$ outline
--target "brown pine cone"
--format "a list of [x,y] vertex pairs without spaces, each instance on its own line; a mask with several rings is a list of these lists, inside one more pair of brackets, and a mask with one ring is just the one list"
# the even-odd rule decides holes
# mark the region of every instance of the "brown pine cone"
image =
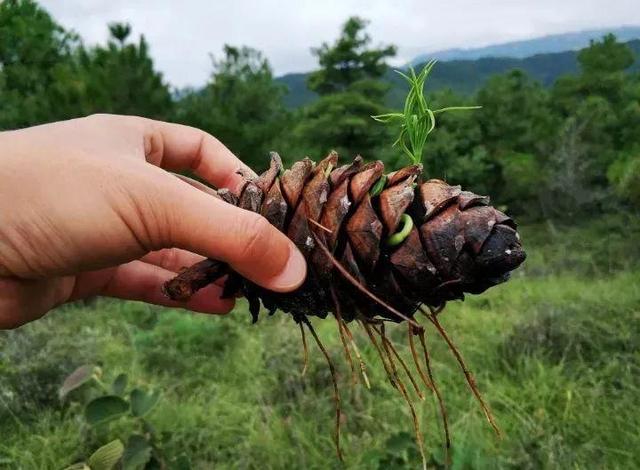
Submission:
[[448,300],[463,299],[465,292],[477,294],[508,279],[509,273],[523,262],[525,255],[513,220],[489,205],[489,199],[434,179],[422,182],[420,165],[409,166],[383,177],[384,165],[380,161],[364,164],[359,156],[350,164],[337,167],[338,155],[334,152],[316,165],[306,157],[284,172],[279,155],[272,152],[270,168],[256,179],[248,179],[238,198],[226,190],[219,190],[217,195],[227,202],[261,214],[295,243],[309,262],[307,279],[298,290],[286,294],[271,292],[247,281],[229,270],[228,266],[214,260],[206,260],[191,267],[166,284],[165,293],[174,300],[186,300],[196,291],[225,274],[229,274],[224,295],[244,294],[248,299],[253,320],[257,320],[260,302],[272,313],[278,309],[288,312],[299,322],[306,316],[326,317],[339,303],[344,320],[384,318],[399,321],[412,316],[421,303],[438,308]]

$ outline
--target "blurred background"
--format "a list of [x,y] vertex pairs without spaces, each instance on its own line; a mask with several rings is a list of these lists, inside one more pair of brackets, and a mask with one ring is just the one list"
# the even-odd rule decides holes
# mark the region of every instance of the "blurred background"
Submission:
[[[440,59],[426,85],[432,107],[481,104],[481,110],[441,115],[424,153],[425,173],[484,195],[519,221],[528,258],[511,281],[464,302],[452,302],[440,318],[462,351],[505,436],[495,439],[446,346],[431,332],[435,376],[446,401],[451,430],[453,468],[633,468],[640,465],[640,241],[640,12],[635,1],[358,1],[114,1],[0,0],[0,131],[101,112],[134,114],[197,126],[213,134],[256,170],[266,168],[268,150],[277,150],[287,163],[308,155],[317,161],[333,148],[345,159],[359,154],[397,168],[407,162],[392,145],[396,133],[368,117],[401,108],[407,88],[394,68],[418,67],[431,58]],[[118,438],[124,445],[124,468],[339,468],[332,439],[334,411],[331,378],[322,354],[311,347],[309,369],[303,378],[299,330],[289,317],[279,313],[252,326],[243,301],[228,318],[214,318],[135,303],[101,299],[63,307],[43,320],[0,335],[0,468],[61,468],[88,459],[100,447]],[[384,369],[361,331],[355,334],[372,381],[372,390],[351,383],[334,322],[318,321],[315,325],[337,365],[343,400],[343,442],[346,468],[418,468],[420,460],[414,440],[410,413],[399,395],[385,381]],[[430,396],[417,406],[432,467],[445,466],[439,412]],[[390,331],[400,343],[404,329]]]

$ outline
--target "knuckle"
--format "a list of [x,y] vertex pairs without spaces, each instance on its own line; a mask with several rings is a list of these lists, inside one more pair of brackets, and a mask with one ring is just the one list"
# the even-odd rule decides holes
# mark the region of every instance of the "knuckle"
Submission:
[[121,220],[134,238],[142,250],[146,252],[155,251],[168,247],[170,238],[169,229],[168,216],[163,206],[151,196],[143,191],[134,190],[136,191],[124,191],[126,196],[125,200],[118,209]]
[[257,214],[251,213],[245,220],[243,228],[243,245],[240,251],[240,259],[245,260],[254,260],[262,254],[268,246],[271,240],[273,228],[265,218]]

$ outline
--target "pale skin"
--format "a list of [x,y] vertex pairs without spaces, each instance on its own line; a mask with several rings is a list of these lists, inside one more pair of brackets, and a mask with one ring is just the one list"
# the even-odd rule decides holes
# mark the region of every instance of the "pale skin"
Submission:
[[161,285],[182,268],[207,257],[225,261],[236,271],[252,281],[274,291],[285,292],[297,288],[304,280],[306,269],[304,258],[289,239],[259,215],[231,206],[178,178],[172,172],[190,170],[213,185],[237,191],[243,179],[236,171],[251,172],[223,144],[209,134],[194,128],[129,116],[97,115],[0,134],[0,329],[14,328],[40,317],[59,305],[97,295],[131,300],[207,313],[227,313],[234,307],[234,299],[221,299],[222,288],[217,283],[204,288],[186,303],[172,302],[162,294]]

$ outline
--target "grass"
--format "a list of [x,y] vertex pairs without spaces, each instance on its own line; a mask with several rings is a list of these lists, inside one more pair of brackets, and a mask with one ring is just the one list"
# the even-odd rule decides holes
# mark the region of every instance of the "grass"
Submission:
[[[285,315],[265,316],[252,327],[244,303],[228,318],[215,318],[127,302],[100,300],[89,305],[70,305],[40,321],[0,335],[0,467],[32,469],[60,468],[86,457],[101,444],[84,427],[80,407],[59,403],[55,391],[67,373],[83,363],[101,364],[107,379],[125,371],[136,383],[162,389],[163,398],[148,418],[162,438],[166,456],[189,455],[193,468],[340,468],[332,442],[333,408],[330,374],[319,351],[311,343],[308,375],[301,377],[302,353],[297,326]],[[453,468],[634,468],[640,463],[637,433],[640,425],[640,270],[637,264],[637,225],[615,218],[565,230],[553,237],[544,227],[524,228],[524,239],[531,258],[509,283],[448,306],[441,321],[459,346],[503,432],[503,440],[496,439],[464,382],[460,369],[441,340],[429,329],[436,378],[446,398],[453,440]],[[410,415],[398,394],[386,382],[382,367],[361,331],[355,335],[366,361],[373,389],[350,386],[350,373],[343,359],[334,321],[313,322],[338,366],[343,402],[343,447],[347,468],[416,468],[420,461],[413,439]],[[439,467],[443,461],[439,420],[432,397],[417,405],[432,466]],[[126,439],[133,426],[125,418],[107,429],[108,437]],[[392,338],[403,344],[405,329],[389,327]]]

